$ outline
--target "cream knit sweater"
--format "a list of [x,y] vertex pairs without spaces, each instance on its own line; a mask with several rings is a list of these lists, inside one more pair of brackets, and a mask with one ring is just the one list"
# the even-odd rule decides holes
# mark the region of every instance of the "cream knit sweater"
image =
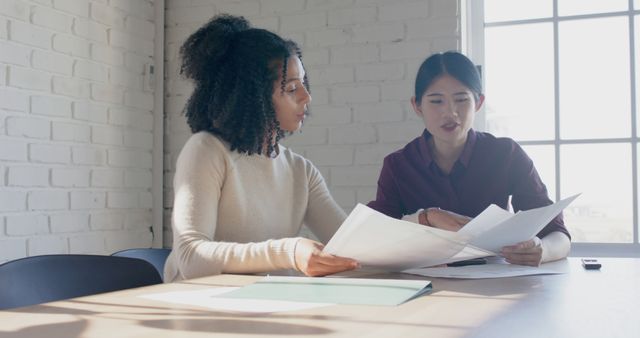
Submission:
[[304,222],[325,244],[347,216],[332,198],[320,173],[310,161],[282,146],[276,159],[260,155],[246,155],[230,150],[229,145],[208,132],[200,132],[191,136],[178,157],[174,182],[174,202],[172,219],[173,239],[173,249],[166,262],[164,274],[166,282],[224,273],[252,273],[295,268],[294,253],[299,231]]

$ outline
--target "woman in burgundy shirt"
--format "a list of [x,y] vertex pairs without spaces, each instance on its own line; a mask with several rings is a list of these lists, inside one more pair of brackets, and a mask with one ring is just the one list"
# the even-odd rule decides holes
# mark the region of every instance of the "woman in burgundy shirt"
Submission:
[[[379,179],[376,199],[367,205],[392,217],[407,219],[429,226],[456,231],[491,204],[507,209],[510,198],[514,211],[531,209],[548,205],[552,203],[532,161],[514,140],[507,138],[498,138],[490,134],[475,131],[471,128],[475,114],[483,104],[484,98],[479,74],[472,62],[465,55],[455,52],[433,54],[423,62],[417,74],[412,105],[417,115],[423,119],[426,129],[422,134],[404,147],[386,157]],[[537,266],[541,263],[561,259],[567,256],[570,248],[570,238],[561,214],[555,218],[532,239],[504,247],[500,253],[509,263]]]

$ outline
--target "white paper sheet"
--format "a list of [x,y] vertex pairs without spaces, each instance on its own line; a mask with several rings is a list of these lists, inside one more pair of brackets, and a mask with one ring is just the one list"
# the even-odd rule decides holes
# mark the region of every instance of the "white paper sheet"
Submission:
[[448,267],[424,268],[405,270],[406,273],[429,277],[465,279],[474,279],[497,278],[532,275],[553,274],[562,274],[568,272],[568,267],[565,260],[543,264],[539,267],[524,266],[511,264],[501,261],[491,260],[489,264],[479,265],[473,265],[458,267]]
[[501,208],[494,204],[489,205],[484,211],[474,218],[461,229],[457,232],[467,234],[473,237],[478,235],[497,224],[502,222],[512,217],[514,214],[508,211]]
[[184,291],[179,291],[142,295],[137,297],[165,302],[199,306],[214,310],[225,311],[255,313],[264,313],[301,310],[332,305],[336,305],[331,303],[312,303],[259,299],[222,298],[222,294],[239,289],[239,287],[220,287],[207,289]]
[[532,238],[575,199],[580,195],[579,194],[566,198],[551,205],[519,212],[514,215],[494,205],[490,206],[484,211],[461,229],[459,233],[470,235],[471,239],[470,244],[496,253],[500,251],[503,246],[512,245]]
[[454,232],[433,228],[410,222],[394,219],[365,206],[359,203],[325,247],[324,251],[333,254],[356,259],[363,267],[393,271],[400,271],[405,269],[443,264],[450,261],[455,256],[464,257],[457,260],[488,256],[494,254],[477,248],[467,248],[470,236]]
[[447,231],[389,217],[362,204],[357,205],[325,247],[324,251],[331,254],[355,259],[366,268],[394,271],[433,266],[463,260],[481,257],[494,256],[502,247],[531,239],[550,221],[579,195],[575,195],[545,207],[523,211],[513,214],[494,205],[490,206],[458,232]]

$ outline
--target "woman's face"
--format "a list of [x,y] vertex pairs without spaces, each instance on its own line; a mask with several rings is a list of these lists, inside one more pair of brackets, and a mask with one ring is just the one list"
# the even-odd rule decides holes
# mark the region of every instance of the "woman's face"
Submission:
[[412,100],[412,104],[415,111],[423,120],[426,128],[433,137],[436,146],[443,145],[455,148],[465,144],[468,131],[472,126],[474,118],[474,113],[479,110],[485,97],[481,95],[479,100],[476,100],[472,91],[466,86],[451,76],[446,74],[437,78],[424,92],[420,103],[418,104],[415,97]]
[[282,76],[281,70],[279,78],[274,84],[274,90],[272,96],[272,100],[276,114],[276,118],[279,123],[282,130],[290,132],[294,132],[300,128],[307,112],[307,104],[311,101],[311,97],[304,84],[305,71],[300,60],[296,55],[288,58],[286,79],[283,92],[281,88]]

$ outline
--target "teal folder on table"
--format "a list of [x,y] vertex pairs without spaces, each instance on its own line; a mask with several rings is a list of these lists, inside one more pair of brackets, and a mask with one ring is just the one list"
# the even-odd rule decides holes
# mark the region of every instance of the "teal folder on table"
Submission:
[[426,293],[431,290],[431,282],[426,280],[371,279],[355,278],[339,278],[267,276],[255,283],[227,293],[221,294],[216,297],[229,298],[262,299],[303,302],[363,305],[398,305]]

